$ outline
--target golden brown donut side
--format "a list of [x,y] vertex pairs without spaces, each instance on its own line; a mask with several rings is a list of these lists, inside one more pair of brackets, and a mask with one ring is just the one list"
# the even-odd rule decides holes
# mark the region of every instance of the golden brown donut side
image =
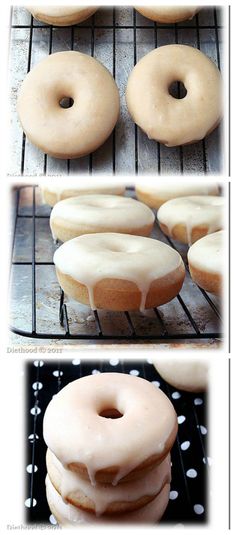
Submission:
[[[94,301],[96,308],[118,311],[137,310],[140,308],[141,298],[141,293],[137,286],[131,281],[115,279],[104,279],[95,285],[94,292]],[[145,308],[152,308],[167,303],[177,295],[181,289],[184,280],[185,274],[184,266],[181,264],[177,269],[165,276],[152,282],[146,298]],[[63,273],[56,267],[57,276],[60,285],[66,294],[76,300],[84,304],[89,305],[89,295],[86,286],[81,283],[70,276]]]
[[128,227],[121,229],[115,226],[111,227],[108,230],[107,226],[101,226],[90,224],[92,225],[82,225],[74,224],[70,221],[66,221],[65,219],[55,218],[51,223],[52,232],[57,238],[63,242],[70,240],[81,235],[93,233],[114,232],[120,232],[125,234],[136,235],[147,237],[149,236],[153,228],[153,224],[145,225],[141,227],[137,228],[130,228]]
[[[188,240],[188,236],[186,226],[183,224],[177,224],[172,228],[170,233],[169,228],[163,223],[159,223],[160,227],[164,234],[180,242],[185,244],[189,244]],[[193,243],[197,241],[201,238],[208,234],[209,229],[208,226],[204,225],[192,227],[191,234],[191,243]],[[215,229],[220,231],[222,227],[219,223],[219,228]]]
[[189,262],[189,268],[191,277],[194,282],[203,289],[208,292],[217,295],[221,295],[222,293],[222,287],[223,283],[222,276],[218,274],[210,273],[209,271],[205,271],[195,267]]
[[[134,511],[152,501],[162,490],[165,485],[170,482],[170,473],[167,473],[163,480],[161,487],[157,490],[155,494],[148,495],[144,495],[133,501],[114,501],[108,504],[103,514],[114,514]],[[93,500],[86,494],[86,496],[81,488],[77,488],[75,492],[70,492],[66,497],[66,501],[72,505],[90,513],[96,513],[96,506]],[[60,472],[53,461],[52,453],[47,449],[46,459],[47,471],[52,484],[59,494],[62,494],[61,480],[61,476]],[[135,485],[135,480],[133,484]]]

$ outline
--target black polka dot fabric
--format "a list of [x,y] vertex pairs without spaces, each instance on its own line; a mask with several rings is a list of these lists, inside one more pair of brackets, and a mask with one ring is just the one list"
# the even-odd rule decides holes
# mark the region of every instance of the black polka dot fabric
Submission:
[[45,489],[46,466],[45,462],[46,446],[43,439],[42,426],[44,413],[48,404],[53,396],[68,383],[83,376],[114,371],[142,377],[147,379],[157,388],[161,388],[169,398],[173,404],[177,413],[179,426],[177,439],[171,452],[172,470],[172,478],[169,504],[161,521],[164,525],[170,523],[177,526],[184,525],[191,523],[198,524],[207,522],[208,513],[207,508],[207,498],[208,476],[212,461],[207,452],[208,424],[206,417],[207,413],[207,394],[195,394],[178,391],[165,382],[156,371],[150,360],[140,361],[123,361],[115,358],[105,361],[85,361],[75,358],[71,361],[49,361],[37,360],[27,365],[27,403],[26,412],[27,416],[26,435],[26,464],[25,468],[26,484],[26,495],[24,499],[25,514],[27,523],[47,523],[56,526],[56,521],[50,511],[47,503]]

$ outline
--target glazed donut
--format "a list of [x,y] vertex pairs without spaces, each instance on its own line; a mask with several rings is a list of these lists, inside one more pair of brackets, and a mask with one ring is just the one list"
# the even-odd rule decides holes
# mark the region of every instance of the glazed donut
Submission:
[[216,184],[204,184],[188,183],[170,182],[166,183],[166,181],[157,185],[147,186],[142,184],[138,184],[135,186],[136,194],[137,198],[152,208],[158,209],[163,204],[169,200],[180,197],[192,195],[218,195],[219,189]]
[[224,247],[225,231],[219,231],[206,236],[199,240],[191,246],[188,252],[188,260],[190,273],[193,280],[195,282],[203,289],[208,292],[218,295],[220,295],[222,291],[223,277],[223,269]]
[[65,468],[77,472],[81,477],[90,481],[92,485],[99,483],[116,483],[137,479],[163,461],[174,443],[177,431],[177,419],[173,406],[165,394],[147,381],[141,378],[125,374],[115,373],[103,373],[84,377],[70,383],[65,387],[50,401],[44,416],[43,429],[44,439],[48,447],[62,464]]
[[52,184],[43,186],[41,187],[42,199],[44,203],[49,205],[52,207],[58,202],[67,198],[76,197],[80,195],[96,194],[100,194],[123,195],[125,192],[125,186],[119,185],[108,185],[88,180],[87,179],[85,184],[79,184],[74,181],[66,181],[66,186],[62,185],[60,179],[60,183],[55,183],[54,179]]
[[158,219],[161,229],[166,235],[183,243],[190,244],[198,240],[207,234],[210,234],[218,230],[222,229],[223,221],[223,216],[224,200],[221,196],[196,196],[180,197],[175,199],[171,199],[161,206],[158,212]]
[[[138,62],[129,76],[126,93],[126,99],[129,112],[134,121],[147,135],[149,139],[153,139],[170,147],[193,143],[202,139],[217,127],[222,115],[221,76],[217,67],[207,56],[197,49],[190,46],[174,44],[160,47],[147,54]],[[181,99],[172,97],[169,91],[171,85],[177,81],[182,82],[187,90],[186,96]]]
[[149,19],[161,23],[175,23],[187,20],[191,20],[200,9],[200,6],[155,6],[147,7],[145,6],[135,7],[135,8],[140,14]]
[[96,12],[98,8],[90,6],[88,7],[69,6],[71,7],[63,6],[27,6],[27,8],[36,20],[49,24],[53,25],[62,26],[73,25],[81,22],[87,19],[91,16]]
[[129,310],[142,310],[164,304],[171,300],[180,292],[185,276],[185,268],[181,257],[177,251],[162,242],[150,238],[114,233],[85,234],[65,243],[54,253],[54,262],[59,283],[66,294],[84,304],[89,304],[92,309],[102,308],[108,310],[124,311]]
[[154,366],[163,379],[176,388],[182,390],[190,392],[201,392],[206,390],[208,386],[208,363],[202,360],[186,360],[162,359],[153,361]]
[[143,507],[135,511],[129,513],[110,516],[105,516],[99,517],[75,507],[70,504],[64,503],[60,495],[53,486],[48,475],[47,474],[46,483],[46,491],[49,507],[58,524],[66,526],[75,525],[81,525],[99,523],[112,523],[116,524],[121,523],[148,523],[152,524],[159,521],[163,515],[169,501],[170,485],[166,484],[164,488],[156,498]]
[[154,499],[159,494],[166,484],[170,483],[171,479],[171,470],[170,455],[169,453],[163,462],[152,470],[147,472],[143,477],[134,481],[126,482],[116,486],[100,484],[92,486],[90,482],[82,478],[76,473],[69,470],[65,469],[52,452],[48,449],[46,459],[47,469],[50,480],[57,491],[62,496],[63,501],[71,504],[85,511],[94,513],[99,516],[102,514],[118,514],[133,511],[142,507]]
[[84,234],[104,232],[117,232],[145,236],[149,236],[152,230],[155,218],[153,212],[145,204],[128,197],[121,197],[109,195],[83,195],[63,200],[55,205],[51,213],[50,220],[50,225],[52,233],[54,239],[58,239],[64,242]]
[[[110,135],[117,121],[119,113],[119,93],[115,82],[109,71],[98,61],[92,57],[75,51],[53,53],[41,61],[29,72],[23,82],[18,96],[17,109],[22,127],[28,139],[45,153],[56,158],[67,159],[82,157],[96,150]],[[64,109],[60,104],[64,98],[71,98],[73,102],[71,107]]]

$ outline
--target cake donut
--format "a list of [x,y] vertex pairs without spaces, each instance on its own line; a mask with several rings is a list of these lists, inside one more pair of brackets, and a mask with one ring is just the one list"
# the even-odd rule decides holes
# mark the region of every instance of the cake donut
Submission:
[[161,23],[175,23],[187,20],[191,20],[200,9],[200,6],[155,6],[147,7],[145,6],[135,7],[135,8],[140,14],[146,17],[151,20]]
[[206,291],[217,295],[221,294],[223,282],[223,269],[224,247],[225,231],[219,231],[202,238],[191,246],[188,252],[188,260],[190,273],[192,278],[200,287]]
[[60,179],[60,183],[55,183],[54,179],[52,184],[48,184],[41,187],[42,199],[44,203],[49,205],[52,207],[58,202],[62,200],[67,199],[71,197],[76,197],[80,195],[96,194],[100,194],[123,195],[125,192],[125,186],[119,185],[110,185],[94,182],[95,181],[86,180],[87,183],[79,184],[74,181],[66,181],[66,185],[62,185]]
[[104,524],[113,522],[113,524],[124,523],[124,524],[131,523],[133,524],[138,523],[152,524],[160,520],[164,513],[169,501],[170,485],[166,484],[164,488],[156,498],[146,505],[139,509],[129,513],[110,516],[103,515],[102,517],[97,517],[93,514],[84,511],[69,504],[64,502],[60,495],[53,486],[48,475],[47,474],[46,483],[46,488],[47,500],[51,511],[58,523],[63,526],[69,526],[84,525],[98,523]]
[[157,217],[162,230],[166,235],[183,243],[189,244],[193,243],[206,235],[222,229],[223,223],[224,200],[222,197],[206,195],[207,196],[195,196],[181,197],[169,200],[160,207]]
[[55,251],[54,258],[58,280],[61,287],[67,295],[84,304],[89,304],[92,309],[102,308],[119,311],[135,310],[155,307],[166,303],[175,297],[181,289],[185,275],[185,268],[181,257],[177,251],[162,242],[146,237],[115,233],[100,233],[83,235],[66,242]]
[[168,454],[175,440],[177,431],[177,417],[172,404],[163,392],[147,381],[141,378],[125,374],[115,373],[103,373],[83,377],[70,383],[54,396],[47,407],[44,417],[43,426],[44,439],[48,447],[64,467],[79,474],[81,478],[89,481],[93,485],[100,483],[111,483],[115,486],[119,483],[138,479],[163,461]]
[[50,225],[53,237],[65,242],[78,236],[91,233],[114,232],[144,236],[149,236],[152,230],[155,218],[152,210],[144,204],[129,197],[121,197],[113,195],[83,195],[63,200],[55,205],[51,213],[50,220]]
[[76,473],[63,467],[63,466],[49,449],[46,458],[47,470],[50,480],[57,491],[62,497],[63,501],[71,504],[85,511],[94,513],[98,516],[105,514],[112,514],[124,513],[136,510],[150,502],[159,494],[166,484],[169,484],[171,480],[171,470],[170,455],[169,453],[162,463],[150,470],[141,478],[134,481],[130,481],[114,486],[102,484],[91,485],[91,483],[81,477]]
[[154,366],[163,379],[176,388],[182,390],[190,392],[201,392],[206,390],[208,386],[208,374],[209,368],[208,363],[202,360],[180,360],[176,361],[175,359],[162,359],[153,361]]
[[198,183],[172,182],[166,182],[166,181],[151,186],[147,186],[142,184],[136,184],[135,189],[137,198],[152,208],[158,209],[163,204],[169,200],[180,197],[192,195],[218,195],[219,189],[216,184],[207,184],[203,183],[197,184]]
[[[27,75],[21,86],[18,96],[17,109],[22,127],[28,139],[45,153],[56,158],[65,159],[71,159],[84,156],[94,151],[105,142],[111,133],[117,121],[119,113],[119,93],[115,82],[109,71],[97,60],[85,54],[73,50],[51,54],[37,64]],[[72,106],[64,109],[60,104],[64,98],[72,98]]]
[[[148,138],[164,144],[169,147],[190,144],[202,139],[215,129],[221,119],[222,114],[221,75],[217,67],[207,56],[197,49],[190,46],[175,44],[160,47],[145,55],[136,65],[129,76],[126,93],[126,99],[129,112],[134,122],[147,134]],[[172,84],[177,81],[182,82],[188,92],[184,98],[174,98],[169,91]]]
[[27,8],[36,20],[49,24],[53,25],[62,26],[73,25],[81,22],[87,19],[91,16],[96,12],[98,8],[90,6],[89,7],[67,6],[27,6]]

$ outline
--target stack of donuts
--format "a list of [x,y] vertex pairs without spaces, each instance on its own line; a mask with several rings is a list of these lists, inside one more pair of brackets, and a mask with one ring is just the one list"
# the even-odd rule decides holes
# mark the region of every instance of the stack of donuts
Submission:
[[46,459],[47,466],[46,491],[50,509],[59,524],[68,526],[72,525],[114,522],[133,522],[154,523],[160,520],[168,504],[171,478],[171,468],[170,451],[175,440],[177,431],[177,418],[172,404],[163,392],[147,381],[138,377],[117,373],[103,373],[81,378],[68,384],[50,402],[44,415],[44,438],[48,447]]

